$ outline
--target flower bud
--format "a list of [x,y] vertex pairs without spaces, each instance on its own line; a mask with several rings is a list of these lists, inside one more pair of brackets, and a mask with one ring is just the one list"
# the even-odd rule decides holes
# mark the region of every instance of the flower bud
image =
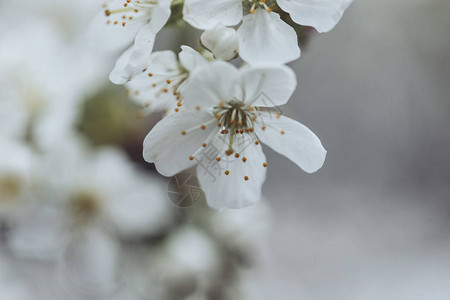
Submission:
[[212,29],[205,31],[201,36],[201,41],[202,45],[212,52],[217,59],[224,60],[230,60],[234,58],[238,51],[239,46],[238,37],[235,29],[226,27],[222,25],[218,25]]

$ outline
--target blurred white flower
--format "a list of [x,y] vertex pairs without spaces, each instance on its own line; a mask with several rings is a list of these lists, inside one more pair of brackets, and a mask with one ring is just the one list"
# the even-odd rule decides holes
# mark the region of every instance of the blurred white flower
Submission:
[[136,170],[122,152],[114,149],[103,149],[91,151],[74,137],[69,137],[60,148],[55,148],[43,157],[40,166],[43,187],[41,203],[24,211],[15,219],[9,234],[8,245],[18,256],[53,260],[59,256],[64,278],[70,282],[70,286],[80,286],[81,292],[105,294],[117,288],[120,265],[120,244],[119,239],[134,240],[157,234],[171,222],[172,216],[168,202],[165,201],[166,193],[165,185],[156,178]]
[[267,163],[260,141],[291,160],[308,173],[315,172],[324,164],[326,152],[319,139],[305,126],[293,120],[266,110],[262,111],[260,107],[272,108],[286,103],[296,87],[296,78],[292,70],[284,66],[258,68],[250,67],[239,70],[229,63],[218,61],[198,69],[193,73],[181,92],[184,98],[185,111],[173,114],[160,121],[150,132],[144,140],[144,159],[148,162],[155,163],[157,169],[163,176],[172,176],[181,171],[197,165],[197,176],[210,206],[217,209],[226,208],[240,208],[254,204],[261,198],[261,188],[265,179]]
[[179,54],[179,61],[173,51],[166,51],[156,52],[151,55],[151,59],[145,71],[127,82],[126,86],[130,97],[136,102],[144,107],[141,113],[146,114],[151,112],[165,110],[172,112],[180,106],[182,99],[179,90],[185,83],[188,78],[190,73],[200,66],[207,64],[207,60],[199,53],[193,49],[187,46],[181,46],[182,51]]
[[300,57],[300,50],[297,44],[297,36],[295,30],[281,19],[278,13],[271,11],[279,7],[290,15],[295,23],[314,27],[320,32],[330,31],[337,23],[352,0],[269,0],[265,1],[257,0],[222,0],[218,1],[202,0],[186,0],[183,11],[185,20],[194,27],[205,30],[214,28],[218,23],[227,26],[235,26],[242,22],[237,32],[239,37],[240,56],[246,61],[253,64],[261,63],[266,64],[270,63],[279,64],[287,63]]
[[[23,138],[26,133],[31,134],[34,142],[46,148],[57,142],[63,136],[72,131],[77,118],[81,103],[87,95],[103,81],[101,77],[102,63],[89,55],[80,43],[66,41],[67,37],[60,32],[49,20],[32,15],[10,30],[0,33],[0,81],[3,87],[0,102],[0,115],[6,117],[0,122],[5,123],[0,132],[9,131],[19,138]],[[0,26],[7,26],[10,16],[8,15],[0,21]]]
[[222,241],[224,246],[245,255],[250,255],[252,259],[257,255],[267,236],[271,227],[271,216],[269,208],[264,201],[259,205],[238,210],[223,209],[222,211],[211,214],[208,219],[209,229],[215,237]]
[[171,13],[170,7],[172,0],[113,0],[104,4],[104,8],[96,17],[91,25],[92,37],[101,46],[116,50],[122,50],[134,41],[130,49],[118,59],[122,61],[114,70],[110,77],[113,82],[119,84],[123,83],[123,77],[127,80],[140,73],[147,65],[151,55],[157,33],[161,30],[168,20]]
[[[218,275],[220,268],[220,250],[212,239],[200,229],[193,226],[186,225],[171,234],[168,239],[159,251],[159,255],[156,258],[152,267],[158,270],[159,281],[161,285],[157,287],[160,291],[160,299],[169,299],[167,293],[177,293],[177,287],[192,283],[193,287],[192,293],[199,292],[204,295],[208,286],[202,286],[202,284],[210,285],[217,284],[214,280]],[[183,297],[187,297],[190,293],[184,291]],[[200,291],[195,291],[198,289],[203,289]]]
[[237,54],[239,49],[239,42],[237,33],[235,29],[226,27],[220,24],[218,24],[213,28],[205,31],[201,36],[201,43],[209,50],[210,50],[217,59],[226,60],[230,60],[234,58]]

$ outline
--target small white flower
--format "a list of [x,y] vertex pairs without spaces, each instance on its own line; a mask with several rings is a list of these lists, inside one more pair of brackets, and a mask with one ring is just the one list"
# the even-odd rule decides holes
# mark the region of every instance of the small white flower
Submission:
[[212,52],[217,59],[226,60],[231,60],[237,55],[239,47],[239,42],[237,33],[235,29],[226,27],[220,24],[218,24],[213,28],[204,32],[201,36],[201,42],[206,48]]
[[111,239],[110,234],[118,235],[125,239],[136,239],[159,233],[172,219],[169,202],[163,200],[167,196],[165,185],[159,179],[136,170],[123,153],[115,149],[106,148],[92,152],[74,137],[70,138],[41,158],[39,168],[41,193],[36,193],[36,197],[41,200],[40,207],[25,211],[15,221],[9,242],[14,251],[24,256],[54,259],[64,243],[68,242],[70,247],[78,247],[76,239],[104,233],[106,239]]
[[[171,12],[170,7],[172,0],[113,0],[106,4],[104,9],[94,20],[92,27],[95,32],[95,36],[105,40],[104,43],[111,48],[116,49],[122,49],[135,41],[128,53],[124,53],[120,59],[126,62],[120,64],[121,70],[116,65],[115,73],[122,72],[120,77],[129,78],[140,73],[145,68],[153,49],[156,35],[163,27],[169,19]],[[121,84],[121,80],[115,80],[116,77],[112,76],[111,80],[115,83]]]
[[319,140],[308,128],[289,118],[260,109],[258,107],[273,107],[287,103],[296,86],[296,78],[292,70],[284,66],[277,66],[260,68],[252,67],[239,70],[229,63],[217,61],[195,71],[181,92],[184,98],[184,107],[188,110],[173,114],[160,121],[147,136],[144,142],[144,157],[146,161],[155,163],[157,169],[162,175],[171,176],[183,170],[197,165],[197,174],[210,206],[217,209],[226,208],[239,208],[251,205],[261,198],[261,187],[265,179],[267,163],[261,147],[260,141],[291,160],[307,172],[315,172],[323,165],[326,153]]
[[297,44],[297,36],[294,29],[280,19],[279,14],[271,11],[279,8],[288,13],[293,21],[301,25],[312,26],[320,32],[325,32],[331,30],[341,18],[345,10],[353,0],[230,0],[186,0],[183,12],[185,20],[194,27],[205,30],[214,28],[218,23],[227,26],[236,26],[243,20],[238,30],[240,55],[244,60],[252,64],[263,63],[283,64],[297,59],[300,55],[300,50]]
[[182,50],[179,54],[179,61],[173,51],[166,51],[154,52],[150,58],[150,62],[145,71],[135,77],[126,83],[127,91],[130,97],[137,103],[143,106],[142,114],[147,114],[151,112],[165,110],[172,111],[181,105],[181,96],[178,90],[184,85],[190,74],[195,69],[208,63],[208,61],[199,53],[190,47],[182,46]]

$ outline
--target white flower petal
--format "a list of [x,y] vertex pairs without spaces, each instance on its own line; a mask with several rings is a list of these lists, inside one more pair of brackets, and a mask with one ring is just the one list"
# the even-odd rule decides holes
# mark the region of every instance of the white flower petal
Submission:
[[114,69],[111,73],[110,78],[113,83],[122,84],[139,74],[147,67],[153,48],[155,40],[157,34],[167,22],[170,16],[170,4],[161,5],[154,8],[149,23],[142,28],[137,34],[135,40],[134,45],[129,48],[126,52],[122,54]]
[[[223,141],[219,138],[214,142],[214,146],[221,160],[218,162],[214,157],[210,157],[211,150],[205,149],[205,155],[198,156],[199,162],[197,169],[197,175],[200,185],[204,192],[209,206],[216,209],[229,208],[234,209],[241,208],[253,205],[261,199],[261,189],[266,177],[266,169],[264,166],[266,159],[261,147],[261,145],[256,145],[252,139],[247,135],[237,135],[235,142],[236,150],[238,158],[235,153],[229,156],[224,153],[228,147],[228,143]],[[227,142],[227,137],[223,137]],[[225,171],[229,171],[227,176]]]
[[261,120],[266,127],[264,130],[258,126],[255,126],[255,131],[260,141],[270,147],[277,152],[285,156],[295,163],[306,172],[312,173],[321,168],[325,160],[327,152],[323,147],[318,137],[310,130],[305,126],[289,118],[265,112],[261,114]]
[[228,63],[220,61],[216,61],[200,68],[191,74],[189,81],[179,90],[184,100],[184,106],[189,110],[193,110],[199,107],[202,108],[210,108],[215,106],[221,101],[226,102],[231,101],[233,97],[242,98],[242,92],[239,86],[239,79],[240,77],[239,70],[232,65]]
[[197,68],[206,65],[208,62],[205,57],[204,57],[197,51],[187,46],[181,46],[182,51],[179,54],[179,59],[181,64],[184,68],[190,72],[194,71]]
[[237,55],[239,48],[239,42],[237,33],[235,29],[233,28],[226,27],[220,24],[218,24],[213,28],[205,31],[201,36],[201,42],[206,48],[212,52],[215,58],[223,60],[228,61],[232,59]]
[[245,68],[242,72],[242,84],[244,92],[244,102],[249,105],[264,107],[272,107],[282,105],[286,103],[292,95],[297,85],[296,76],[294,72],[287,66],[272,66],[270,67],[253,67]]
[[317,29],[318,32],[327,32],[334,28],[341,18],[344,12],[353,0],[276,0],[281,9],[289,13],[293,21],[301,25],[311,26]]
[[[132,43],[136,36],[136,35],[148,21],[142,12],[136,13],[134,11],[112,14],[109,18],[105,14],[105,10],[113,11],[123,9],[124,0],[115,0],[109,2],[106,8],[98,12],[89,26],[88,35],[89,44],[101,51],[109,51],[113,52],[124,49]],[[129,16],[139,21],[129,22],[126,26],[122,26],[123,19],[121,18],[124,14],[128,20]]]
[[165,90],[170,88],[166,81],[176,74],[180,72],[177,58],[174,52],[170,51],[161,51],[152,53],[149,64],[145,71],[135,77],[126,83],[130,98],[139,104],[153,111],[166,109],[175,105],[176,103],[176,96],[174,96],[172,90],[165,93]]
[[239,51],[240,55],[243,59],[251,64],[284,64],[294,60],[300,57],[300,50],[295,30],[290,26],[280,19],[280,17],[277,13],[269,12],[263,9],[257,9],[255,13],[244,16],[242,24],[238,30],[239,40]]
[[130,76],[130,72],[128,72],[128,66],[131,54],[133,50],[132,47],[131,47],[124,51],[118,59],[113,70],[111,72],[109,76],[109,78],[112,83],[120,85],[125,83],[129,80],[131,79]]
[[[156,125],[145,138],[143,154],[144,158],[147,162],[155,163],[158,172],[165,176],[172,176],[183,170],[191,167],[196,164],[196,160],[190,160],[190,157],[200,148],[211,132],[211,130],[217,126],[214,121],[211,125],[210,121],[215,119],[208,113],[203,111],[195,112],[186,112],[182,111],[168,116],[156,124]],[[205,130],[201,130],[201,125],[209,123]]]
[[243,13],[242,0],[186,0],[183,9],[183,18],[191,25],[199,29],[209,29],[218,24],[222,24],[226,26],[232,26],[238,24],[242,18]]

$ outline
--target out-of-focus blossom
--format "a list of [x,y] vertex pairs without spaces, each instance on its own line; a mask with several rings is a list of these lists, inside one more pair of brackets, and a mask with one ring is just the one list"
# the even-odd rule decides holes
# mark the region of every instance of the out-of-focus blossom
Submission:
[[161,247],[154,258],[151,267],[156,271],[157,293],[158,295],[157,299],[176,299],[183,298],[200,293],[203,297],[208,294],[208,290],[218,283],[217,282],[220,270],[221,255],[220,250],[213,239],[200,229],[193,226],[186,225],[173,232],[167,240]]
[[232,210],[226,209],[209,215],[209,228],[215,237],[221,240],[224,246],[238,252],[243,255],[251,255],[250,259],[254,259],[254,257],[258,255],[258,248],[263,244],[264,238],[268,233],[270,229],[270,213],[269,208],[264,201],[259,205],[238,210]]
[[[94,85],[98,88],[99,84],[104,81],[99,76],[104,68],[102,63],[96,60],[83,50],[80,44],[67,42],[62,34],[47,20],[32,16],[11,30],[0,33],[0,80],[3,86],[0,107],[0,114],[5,116],[1,123],[6,122],[1,131],[15,131],[15,136],[31,135],[34,142],[41,146],[48,147],[55,143],[63,136],[72,131],[77,118],[81,102],[91,92]],[[4,18],[0,23],[8,23]]]
[[166,198],[165,186],[156,178],[136,170],[130,163],[124,154],[114,149],[103,149],[92,151],[72,136],[59,148],[55,148],[43,157],[40,166],[43,187],[42,198],[38,205],[25,210],[14,220],[9,233],[8,245],[19,256],[54,260],[59,257],[64,277],[72,284],[79,285],[88,290],[92,289],[92,293],[108,293],[117,288],[114,276],[118,276],[120,260],[120,239],[129,240],[141,239],[158,233],[171,222],[172,216]]

